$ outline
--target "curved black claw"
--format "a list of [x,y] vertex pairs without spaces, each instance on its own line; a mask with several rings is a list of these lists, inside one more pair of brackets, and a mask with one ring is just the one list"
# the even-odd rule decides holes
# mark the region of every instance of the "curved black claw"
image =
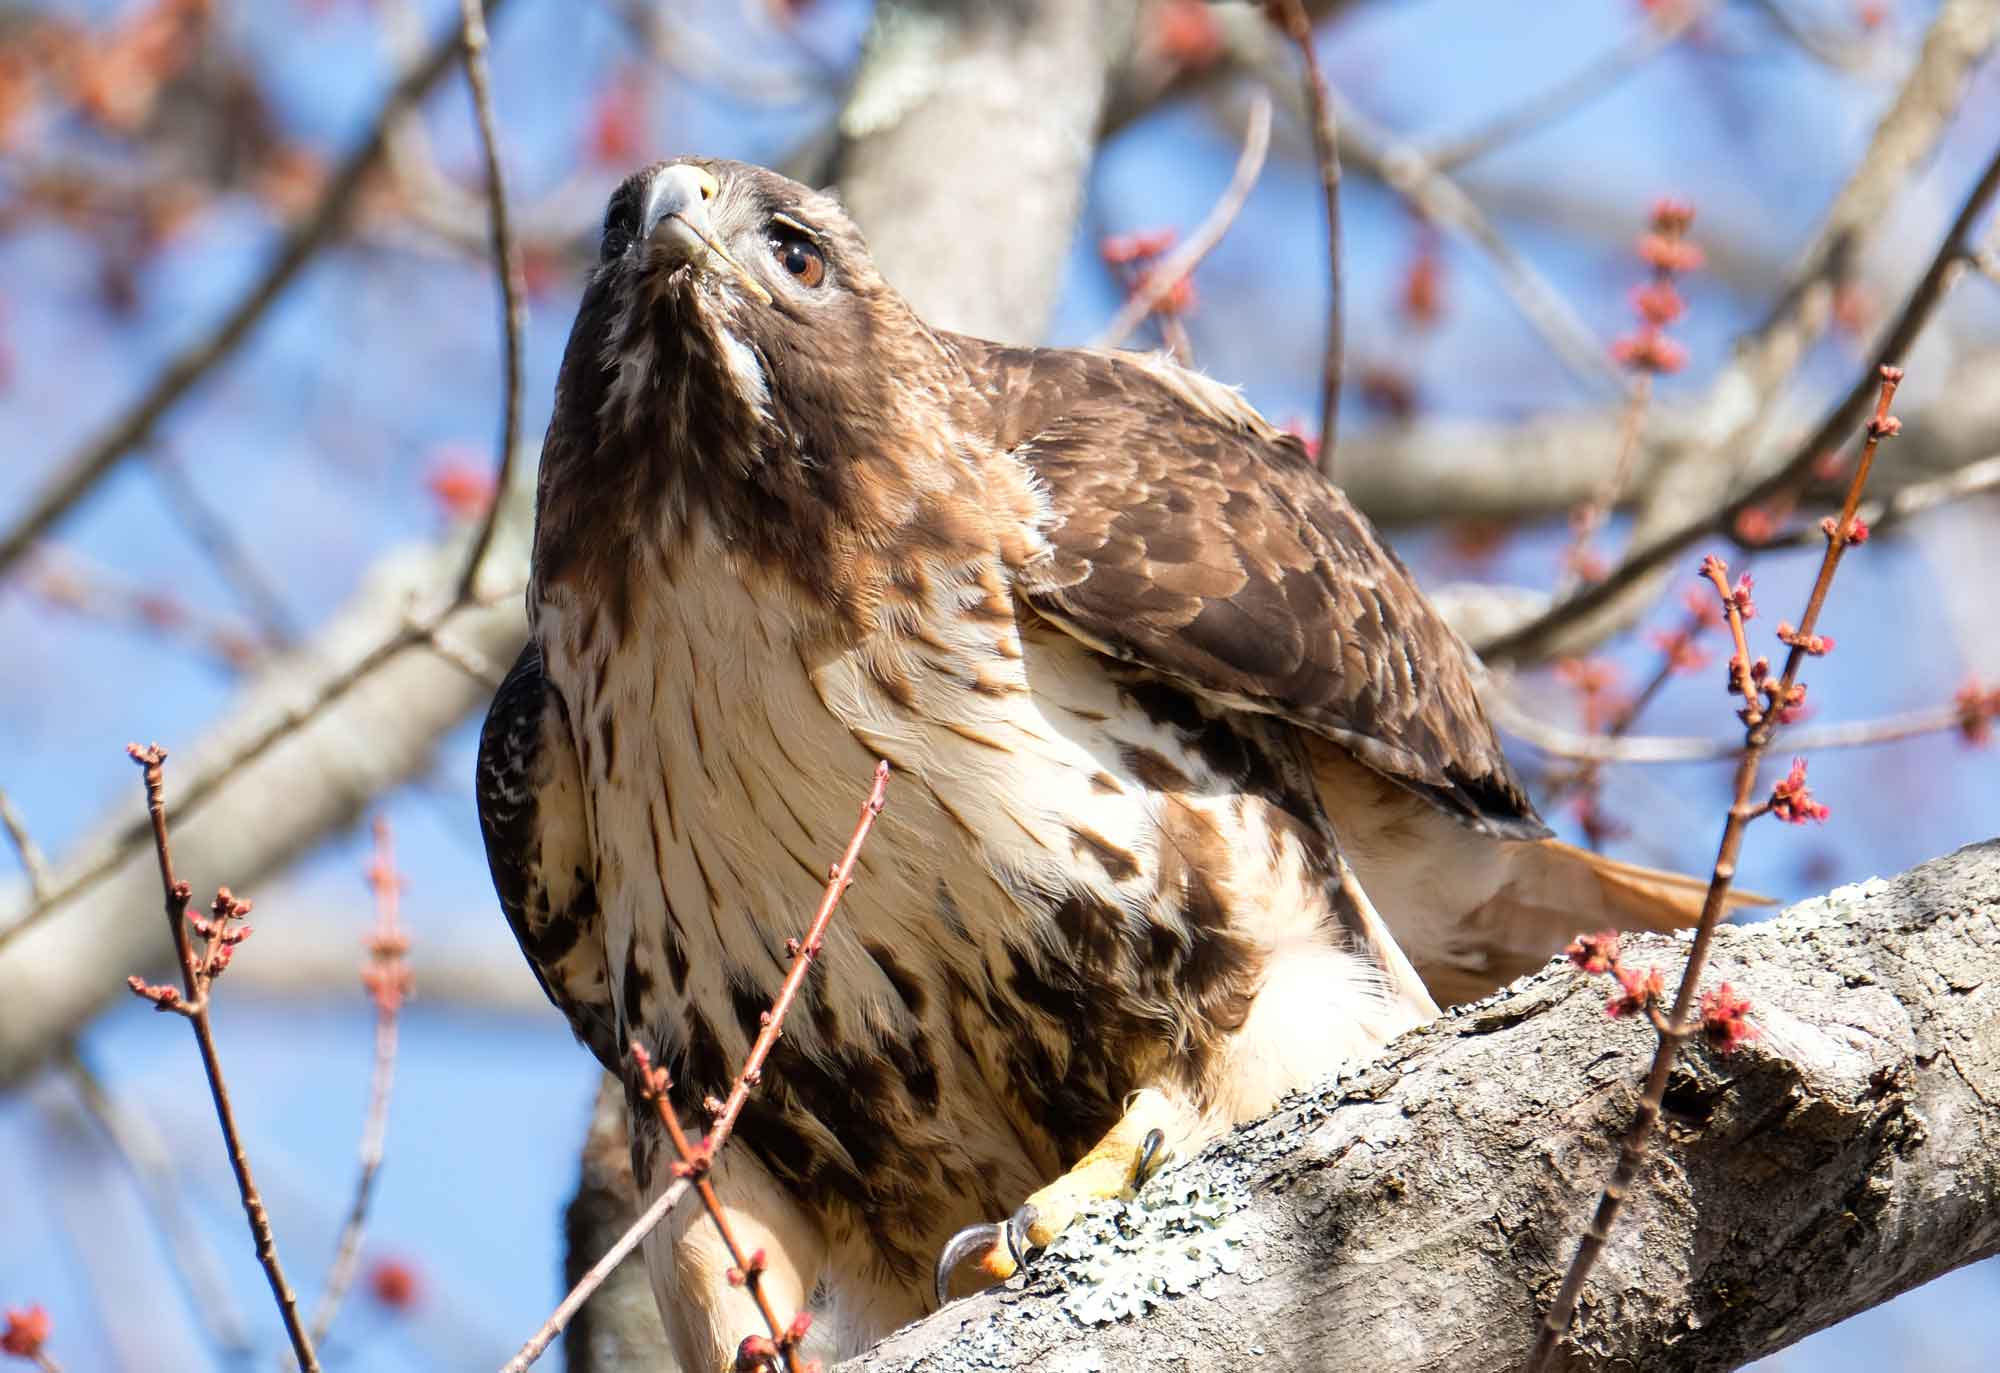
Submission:
[[1025,1204],[1004,1222],[981,1222],[962,1229],[949,1240],[939,1255],[934,1275],[934,1289],[939,1307],[945,1305],[950,1278],[960,1265],[976,1256],[982,1259],[982,1268],[993,1276],[1004,1280],[1025,1263],[1030,1247],[1026,1232],[1036,1218],[1035,1207]]
[[1142,1142],[1138,1161],[1135,1168],[1132,1186],[1136,1192],[1146,1182],[1159,1162],[1164,1146],[1164,1134],[1159,1128],[1148,1130]]

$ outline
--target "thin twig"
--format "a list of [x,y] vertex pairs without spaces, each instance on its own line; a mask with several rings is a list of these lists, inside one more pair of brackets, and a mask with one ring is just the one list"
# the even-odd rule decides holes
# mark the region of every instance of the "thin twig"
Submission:
[[192,889],[173,872],[164,799],[163,766],[167,753],[156,745],[143,748],[132,744],[127,752],[141,766],[168,922],[182,976],[184,993],[176,998],[172,988],[149,988],[133,977],[133,989],[161,1009],[178,1011],[192,1025],[218,1120],[259,1261],[265,1273],[294,1354],[303,1373],[318,1373],[319,1365],[310,1339],[300,1321],[295,1295],[283,1271],[269,1218],[252,1176],[221,1067],[209,1015],[209,990],[245,930],[229,931],[227,921],[248,911],[248,904],[235,901],[225,887],[217,893],[213,925],[205,928],[206,947],[199,962],[192,947],[187,911]]
[[[1540,719],[1504,693],[1496,693],[1487,701],[1498,725],[1546,754],[1585,762],[1645,765],[1718,761],[1737,758],[1743,746],[1741,740],[1685,736],[1639,736],[1583,733]],[[1787,747],[1798,754],[1845,748],[1876,746],[1962,728],[1965,710],[1959,705],[1944,705],[1867,720],[1800,730],[1786,735]]]
[[524,308],[519,278],[520,266],[511,227],[491,93],[487,57],[488,38],[484,20],[485,0],[461,0],[463,43],[486,177],[493,252],[501,292],[505,362],[503,414],[493,496],[476,531],[456,595],[462,602],[473,594],[481,567],[497,527],[503,495],[510,487],[519,441],[523,364]]
[[[636,1044],[630,1049],[634,1068],[641,1081],[641,1099],[650,1102],[670,1138],[677,1161],[693,1185],[731,1260],[733,1280],[738,1273],[767,1325],[775,1349],[782,1356],[787,1373],[803,1373],[796,1350],[805,1328],[796,1322],[789,1328],[780,1321],[762,1279],[766,1270],[763,1251],[747,1254],[738,1240],[711,1179],[713,1156],[706,1143],[698,1148],[690,1142],[669,1099],[669,1081],[665,1070],[654,1068],[644,1047]],[[745,1350],[739,1350],[738,1366],[746,1365]]]
[[158,582],[131,582],[96,567],[70,549],[40,551],[30,569],[27,589],[55,612],[77,615],[165,642],[210,661],[230,673],[241,673],[255,666],[267,653],[258,633],[248,623],[181,600]]
[[393,840],[386,818],[378,816],[373,825],[375,853],[367,873],[378,920],[367,941],[370,957],[362,976],[376,1009],[374,1060],[369,1099],[359,1150],[359,1167],[354,1192],[336,1247],[336,1255],[312,1323],[313,1344],[322,1344],[359,1268],[362,1239],[375,1182],[382,1164],[398,1045],[399,1011],[410,985],[403,958],[408,942],[398,923],[401,879],[395,866]]
[[174,1268],[188,1284],[191,1304],[219,1351],[232,1358],[244,1359],[255,1351],[221,1260],[184,1204],[168,1149],[153,1122],[129,1102],[116,1099],[73,1041],[59,1057],[59,1066],[75,1088],[81,1102],[129,1168],[173,1254]]
[[28,830],[24,820],[4,788],[0,788],[0,824],[7,832],[28,882],[31,899],[39,903],[46,900],[51,883],[51,874],[44,855]]
[[1715,535],[1732,536],[1739,515],[1809,481],[1814,464],[1861,419],[1874,392],[1878,368],[1906,355],[1963,270],[1968,235],[2000,188],[2000,149],[1995,150],[1929,264],[1875,352],[1873,362],[1815,429],[1776,470],[1749,488],[1626,554],[1604,578],[1580,587],[1523,625],[1473,647],[1490,663],[1518,660],[1531,655],[1568,626],[1589,617],[1698,540]]
[[[309,699],[287,708],[225,759],[204,769],[182,795],[181,808],[183,815],[204,803],[245,767],[255,762],[273,747],[317,718],[320,714],[403,653],[417,647],[436,647],[436,638],[456,615],[519,595],[519,586],[469,604],[452,603],[421,615],[415,615],[340,672],[324,680]],[[60,886],[48,893],[12,924],[0,929],[0,951],[62,907],[64,903],[123,863],[135,844],[145,839],[147,828],[143,822],[111,836],[94,861],[68,874]],[[439,650],[441,656],[456,666],[462,666],[449,650]]]
[[1867,66],[1866,49],[1859,43],[1834,37],[1819,26],[1801,21],[1782,0],[1757,0],[1758,5],[1767,15],[1778,30],[1804,53],[1819,63],[1838,71],[1850,73],[1862,70]]
[[1341,178],[1339,128],[1332,99],[1313,41],[1312,24],[1299,0],[1271,0],[1266,11],[1299,50],[1304,70],[1304,93],[1311,116],[1316,163],[1323,195],[1330,280],[1330,297],[1322,371],[1321,414],[1317,459],[1320,470],[1331,477],[1335,470],[1339,397],[1344,366],[1343,280],[1339,189]]
[[201,494],[176,456],[158,444],[149,451],[146,466],[158,481],[168,506],[194,544],[208,556],[223,579],[229,583],[258,620],[265,643],[272,648],[289,648],[299,637],[298,624],[275,587],[224,518]]
[[1420,151],[1374,124],[1335,92],[1329,92],[1338,114],[1344,155],[1358,167],[1375,176],[1429,220],[1469,241],[1489,259],[1500,285],[1524,319],[1540,335],[1568,370],[1593,391],[1623,395],[1627,382],[1609,360],[1598,339],[1561,294],[1493,225],[1485,214],[1457,183],[1430,164]]
[[[832,868],[819,905],[803,939],[789,942],[791,965],[727,1099],[697,1150],[708,1162],[694,1170],[704,1172],[727,1142],[753,1086],[760,1080],[764,1062],[781,1033],[783,1021],[822,946],[827,927],[851,878],[858,858],[876,817],[884,807],[890,766],[882,760],[875,770],[872,786],[843,855]],[[551,1316],[500,1373],[521,1373],[535,1362],[583,1304],[617,1266],[672,1209],[689,1188],[689,1175],[677,1177],[563,1299]]]
[[1718,0],[1688,0],[1666,14],[1650,13],[1629,37],[1579,71],[1464,134],[1435,143],[1425,150],[1426,161],[1438,171],[1449,172],[1588,104],[1673,46],[1693,25],[1714,9]]
[[[1916,515],[1952,501],[2000,489],[2000,454],[1967,464],[1942,476],[1906,485],[1885,501],[1873,501],[1863,505],[1858,516],[1877,536]],[[1754,551],[1816,545],[1823,535],[1816,525],[1806,524],[1795,530],[1766,541],[1745,545]]]
[[[1544,1317],[1526,1364],[1526,1373],[1538,1373],[1547,1366],[1570,1323],[1584,1283],[1601,1254],[1627,1193],[1636,1184],[1682,1042],[1688,1037],[1699,982],[1719,920],[1727,905],[1745,832],[1750,821],[1771,808],[1752,804],[1760,762],[1795,696],[1797,678],[1844,549],[1855,534],[1855,516],[1881,439],[1899,432],[1889,409],[1902,376],[1901,369],[1885,365],[1880,372],[1876,409],[1838,519],[1829,523],[1825,554],[1776,686],[1760,680],[1744,712],[1745,732],[1735,776],[1734,792],[1692,947],[1646,1080],[1643,1094],[1611,1177],[1604,1186],[1591,1222],[1572,1259],[1559,1292]],[[1742,629],[1747,588],[1732,593],[1718,558],[1705,561],[1704,572],[1715,582],[1728,615],[1740,658],[1731,668],[1747,681],[1752,675]]]
[[288,231],[267,266],[217,325],[175,355],[136,402],[54,469],[17,522],[0,537],[0,576],[13,567],[34,543],[136,447],[148,439],[161,419],[210,372],[234,353],[293,280],[334,235],[384,148],[388,129],[404,111],[416,105],[454,64],[462,47],[462,35],[455,27],[392,86],[364,137],[335,170],[311,210]]
[[1260,92],[1252,103],[1244,144],[1227,187],[1195,231],[1149,271],[1113,318],[1089,345],[1100,348],[1118,348],[1139,324],[1187,277],[1224,237],[1239,214],[1261,172],[1268,151],[1272,109],[1270,99]]
[[1586,579],[1586,569],[1593,560],[1589,551],[1594,537],[1630,485],[1640,449],[1639,441],[1652,392],[1653,378],[1651,371],[1640,371],[1631,386],[1621,416],[1613,465],[1602,486],[1576,513],[1571,543],[1562,557],[1558,594],[1562,594]]

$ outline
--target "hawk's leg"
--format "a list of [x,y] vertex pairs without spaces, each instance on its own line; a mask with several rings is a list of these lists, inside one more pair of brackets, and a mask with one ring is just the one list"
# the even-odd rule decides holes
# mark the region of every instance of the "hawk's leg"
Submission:
[[[735,1367],[737,1347],[745,1336],[768,1333],[764,1320],[746,1287],[729,1283],[730,1258],[714,1224],[691,1196],[644,1241],[644,1253],[655,1296],[681,1369],[688,1373],[723,1373]],[[746,1254],[763,1250],[767,1267],[760,1282],[780,1320],[787,1321],[806,1305],[824,1266],[826,1246],[818,1227],[752,1154],[740,1148],[722,1152],[713,1167],[714,1184],[736,1239]],[[807,1344],[836,1333],[816,1326]],[[667,1186],[672,1180],[663,1167],[655,1186]]]
[[1156,1088],[1133,1092],[1124,1115],[1074,1167],[1033,1194],[1007,1221],[978,1224],[958,1233],[940,1255],[935,1281],[938,1303],[943,1304],[953,1272],[962,1262],[976,1258],[980,1271],[1003,1281],[1017,1270],[1029,1251],[1047,1246],[1092,1201],[1130,1195],[1166,1158],[1197,1146],[1217,1129],[1183,1102]]

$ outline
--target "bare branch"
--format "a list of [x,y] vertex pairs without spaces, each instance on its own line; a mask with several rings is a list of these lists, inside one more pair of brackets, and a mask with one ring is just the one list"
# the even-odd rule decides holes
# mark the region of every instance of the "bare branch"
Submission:
[[176,1272],[188,1283],[191,1305],[219,1350],[232,1358],[245,1359],[255,1351],[221,1260],[184,1203],[169,1151],[153,1121],[134,1105],[115,1097],[73,1044],[62,1055],[60,1067],[75,1088],[86,1112],[95,1120],[131,1172],[172,1253]]
[[1262,94],[1253,102],[1244,145],[1227,187],[1196,230],[1144,275],[1138,287],[1089,346],[1105,348],[1118,348],[1136,327],[1190,274],[1227,233],[1255,185],[1268,152],[1272,102]]
[[[183,861],[251,883],[265,879],[334,828],[350,824],[381,791],[429,771],[441,735],[491,696],[491,689],[429,649],[425,631],[445,633],[457,651],[487,661],[511,661],[526,633],[519,592],[444,614],[421,608],[447,604],[463,565],[463,543],[456,540],[438,548],[384,558],[352,600],[306,648],[277,659],[250,681],[196,750],[178,810],[175,840]],[[0,932],[0,1082],[15,1081],[62,1046],[114,992],[90,970],[109,964],[157,969],[161,963],[157,939],[124,917],[152,880],[143,854],[149,832],[115,812],[60,863],[48,899],[16,909]],[[512,494],[505,536],[488,562],[519,572],[526,566],[526,495]]]
[[[281,710],[235,752],[223,766],[202,770],[185,792],[182,805],[191,812],[236,779],[239,770],[261,760],[268,751],[302,731],[351,691],[377,677],[385,667],[416,647],[426,646],[467,608],[455,602],[441,609],[409,618],[399,630],[379,641],[345,668],[320,683],[311,698]],[[0,951],[120,865],[142,832],[129,828],[119,840],[100,854],[96,860],[71,875],[20,918],[0,931]],[[447,661],[459,666],[452,654],[439,654]]]
[[1830,319],[1832,294],[1870,236],[1878,231],[1912,170],[1935,147],[1963,98],[1970,72],[2000,36],[2000,10],[1982,0],[1944,0],[1910,76],[1876,128],[1869,149],[1829,209],[1770,318],[1739,345],[1731,362],[1709,387],[1695,423],[1696,440],[1655,476],[1625,558],[1608,577],[1564,598],[1529,623],[1475,645],[1484,657],[1515,661],[1577,652],[1634,621],[1657,596],[1661,568],[1695,539],[1728,530],[1738,512],[1792,486],[1820,455],[1859,421],[1875,388],[1874,367],[1903,356],[1940,301],[1968,244],[1965,235],[1992,193],[2000,155],[1987,167],[1932,264],[1877,350],[1872,364],[1806,442],[1742,496],[1727,499],[1771,413],[1773,398]]
[[156,443],[147,453],[147,470],[154,475],[169,508],[197,548],[207,555],[223,579],[230,584],[258,621],[265,643],[272,648],[290,647],[299,637],[296,622],[275,588],[222,515],[209,504],[186,473],[177,456]]
[[1687,31],[1716,8],[1717,0],[1681,0],[1665,10],[1648,12],[1631,36],[1584,68],[1513,109],[1505,111],[1464,134],[1434,144],[1423,152],[1427,162],[1440,172],[1450,172],[1581,108],[1621,84],[1625,79],[1674,46]]
[[50,888],[52,879],[44,855],[28,830],[23,818],[4,788],[0,788],[0,826],[4,826],[28,881],[31,897],[38,902],[44,899]]
[[398,1047],[399,1010],[409,990],[409,975],[402,960],[409,944],[398,923],[401,879],[395,867],[393,841],[387,820],[379,815],[374,822],[375,853],[367,874],[378,918],[368,940],[370,958],[362,976],[376,1009],[374,1064],[360,1147],[360,1162],[354,1192],[336,1247],[335,1258],[313,1320],[311,1339],[316,1346],[322,1343],[358,1270],[362,1239],[375,1182],[384,1158],[389,1103]]
[[131,745],[127,752],[141,766],[168,924],[182,972],[184,992],[176,999],[172,987],[147,987],[139,977],[130,978],[132,990],[162,1010],[178,1010],[191,1024],[256,1253],[277,1305],[293,1353],[303,1373],[318,1373],[319,1365],[311,1341],[299,1319],[295,1295],[284,1273],[266,1209],[253,1178],[219,1059],[209,1014],[211,987],[248,927],[229,929],[229,921],[247,913],[250,904],[234,900],[227,887],[217,891],[211,925],[202,927],[206,945],[198,958],[192,947],[187,914],[191,888],[176,877],[170,850],[163,784],[164,749]]
[[[1970,464],[1946,475],[1906,486],[1886,501],[1872,501],[1863,505],[1859,517],[1878,535],[1914,516],[1950,502],[2000,490],[2000,454]],[[1816,546],[1823,536],[1816,526],[1806,524],[1793,532],[1765,542],[1745,546],[1754,551],[1781,548]]]
[[511,229],[487,64],[486,0],[461,0],[463,46],[486,177],[494,262],[503,304],[504,382],[503,413],[494,487],[496,495],[479,523],[456,594],[461,602],[474,596],[479,574],[500,516],[498,493],[510,487],[518,450],[523,384],[523,331],[525,317],[518,252]]
[[[1112,70],[1131,52],[1136,0],[1017,0],[1001,6],[974,0],[880,0],[838,126],[839,140],[828,168],[794,167],[808,183],[821,184],[832,171],[847,209],[866,234],[877,265],[928,324],[1012,343],[1039,340],[1061,285]],[[1009,263],[1007,290],[994,290],[992,266]]]
[[1310,20],[1300,0],[1270,0],[1266,7],[1273,23],[1281,27],[1299,51],[1304,74],[1304,97],[1310,114],[1316,165],[1323,196],[1330,283],[1327,331],[1322,367],[1321,414],[1317,452],[1319,469],[1330,476],[1335,472],[1340,388],[1344,369],[1343,280],[1340,208],[1340,132],[1329,87],[1319,63]]
[[1526,321],[1536,330],[1575,377],[1594,392],[1622,395],[1627,384],[1607,357],[1604,346],[1552,284],[1498,231],[1477,205],[1454,181],[1432,166],[1415,146],[1399,141],[1336,96],[1344,154],[1354,166],[1375,176],[1433,222],[1469,241],[1489,260],[1502,287]]
[[[1485,700],[1501,729],[1521,738],[1545,754],[1586,762],[1642,765],[1718,761],[1737,758],[1743,749],[1742,740],[1695,736],[1646,736],[1582,733],[1541,719],[1504,692],[1492,692]],[[1785,736],[1787,749],[1804,755],[1834,749],[1881,745],[1964,728],[1964,708],[1954,703],[1875,719],[1797,730]]]
[[1651,600],[1655,572],[1697,540],[1710,535],[1732,535],[1738,514],[1784,493],[1794,492],[1805,484],[1815,463],[1859,420],[1878,384],[1877,371],[1908,352],[1963,270],[1968,235],[2000,188],[2000,150],[1996,150],[1965,201],[1928,267],[1874,353],[1874,362],[1783,464],[1737,496],[1710,507],[1630,550],[1609,575],[1562,599],[1522,626],[1475,645],[1482,657],[1494,662],[1515,662],[1542,657],[1569,645],[1578,634],[1600,633],[1608,610],[1622,622],[1626,606]]
[[1812,59],[1832,69],[1845,72],[1861,71],[1868,67],[1867,49],[1860,43],[1831,35],[1821,24],[1801,20],[1785,0],[1756,0],[1757,5],[1767,16],[1779,32]]
[[0,537],[0,576],[14,566],[32,545],[136,447],[150,438],[157,423],[213,369],[234,353],[272,305],[339,228],[351,204],[383,152],[388,129],[404,111],[417,105],[459,58],[463,37],[456,27],[393,85],[364,137],[332,174],[314,207],[288,231],[268,265],[216,326],[175,355],[136,402],[54,469],[17,522]]

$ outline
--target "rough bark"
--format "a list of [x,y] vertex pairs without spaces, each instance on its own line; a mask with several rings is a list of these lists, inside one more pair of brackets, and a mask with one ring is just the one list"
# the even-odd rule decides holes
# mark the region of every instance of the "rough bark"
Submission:
[[[1642,1024],[1603,1015],[1605,984],[1560,965],[1399,1040],[1379,1063],[1306,1094],[1155,1180],[1137,1202],[1106,1207],[1005,1287],[954,1304],[842,1367],[851,1370],[1061,1369],[1264,1368],[1473,1373],[1517,1368],[1539,1307],[1554,1289],[1627,1124],[1653,1034]],[[1670,1087],[1665,1135],[1584,1297],[1570,1366],[1683,1373],[1734,1368],[2000,1247],[2000,1039],[2000,840],[1800,904],[1771,924],[1723,931],[1712,976],[1750,995],[1764,1036],[1726,1059],[1697,1046]],[[1677,975],[1685,945],[1659,938],[1632,941],[1635,959]]]
[[883,272],[933,325],[1012,342],[1036,342],[1057,298],[1113,65],[1130,44],[1136,0],[894,0],[880,5],[841,122],[833,170],[846,206],[866,233]]

